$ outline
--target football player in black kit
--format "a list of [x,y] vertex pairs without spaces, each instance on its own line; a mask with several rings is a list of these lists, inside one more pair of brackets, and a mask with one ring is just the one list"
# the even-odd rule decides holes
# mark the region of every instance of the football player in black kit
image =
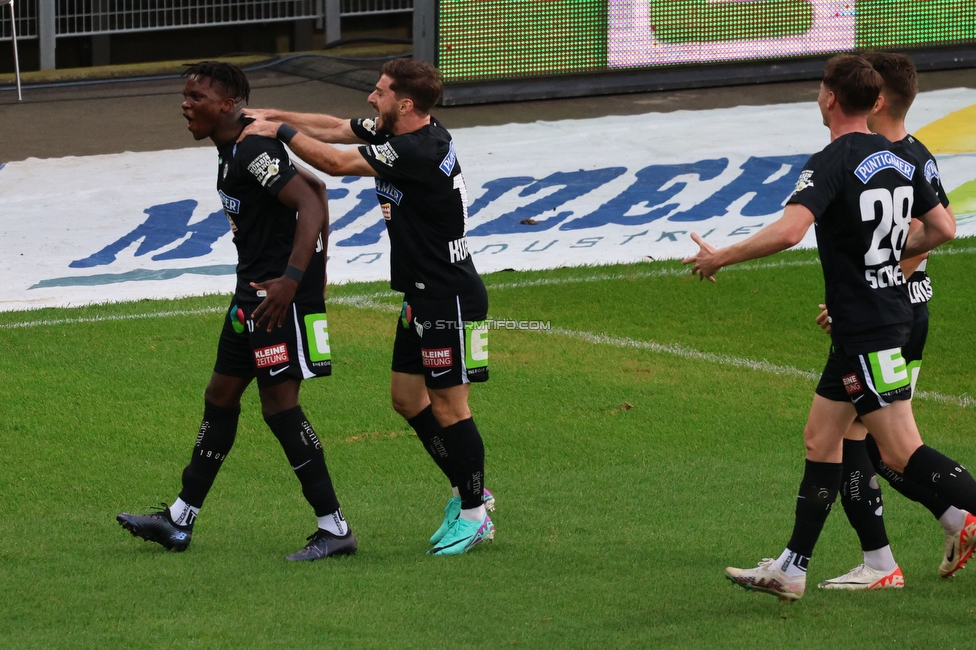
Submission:
[[332,373],[324,297],[328,217],[324,184],[308,171],[295,169],[281,143],[273,138],[252,137],[236,142],[249,121],[240,110],[249,97],[249,85],[243,71],[230,64],[206,61],[187,68],[182,110],[194,139],[210,138],[218,148],[217,189],[230,224],[238,254],[237,287],[223,325],[214,371],[205,392],[204,416],[189,463],[182,473],[182,490],[173,505],[147,515],[118,514],[117,521],[132,534],[178,552],[188,548],[195,519],[236,437],[241,396],[253,379],[257,381],[264,419],[282,446],[317,517],[319,526],[304,548],[285,558],[294,561],[352,554],[358,549],[356,539],[343,518],[324,458],[321,444],[298,403],[301,380]]
[[[468,251],[466,234],[467,201],[465,184],[451,135],[429,112],[443,92],[439,74],[434,66],[419,60],[397,59],[386,63],[368,101],[379,116],[374,119],[343,120],[327,115],[249,109],[248,114],[258,118],[243,133],[278,137],[307,163],[333,176],[367,176],[376,178],[376,191],[391,243],[391,287],[405,296],[396,328],[392,363],[391,396],[394,409],[407,420],[451,485],[455,495],[448,501],[443,522],[431,538],[430,555],[457,555],[494,536],[494,526],[486,511],[493,508],[493,498],[484,488],[484,445],[467,403],[471,382],[487,381],[487,294]],[[342,151],[326,143],[357,143],[363,146]]]
[[[841,501],[850,522],[859,535],[865,561],[843,576],[819,583],[822,588],[853,590],[902,587],[903,579],[891,552],[883,520],[882,496],[874,470],[904,496],[925,506],[939,522],[946,535],[944,556],[939,568],[941,577],[952,577],[970,558],[976,545],[976,516],[952,506],[933,491],[886,466],[882,460],[876,443],[860,420],[854,422],[845,436],[843,452],[843,478]],[[905,126],[905,117],[918,91],[917,71],[912,60],[904,54],[885,52],[868,52],[863,55],[882,76],[883,86],[877,102],[867,119],[869,129],[905,147],[924,168],[925,177],[950,215],[954,216],[942,184],[936,161],[924,145],[908,133]],[[911,336],[902,351],[910,373],[914,392],[928,330],[928,301],[932,296],[932,286],[926,271],[928,253],[901,260],[900,265],[907,281],[914,314]],[[831,331],[828,311],[821,304],[822,311],[816,320],[827,332]]]
[[[831,143],[807,162],[781,218],[750,237],[727,248],[716,249],[693,233],[699,252],[684,260],[701,279],[711,279],[724,266],[770,255],[797,244],[814,223],[825,282],[825,303],[832,317],[832,349],[817,389],[804,431],[806,462],[797,500],[793,533],[780,557],[763,561],[754,569],[726,568],[726,576],[738,585],[794,602],[804,594],[808,561],[841,485],[843,436],[858,415],[876,439],[886,465],[927,486],[954,506],[971,511],[976,505],[976,481],[961,465],[922,443],[911,409],[911,379],[901,352],[911,333],[913,313],[905,278],[898,265],[900,258],[917,256],[953,238],[956,224],[926,181],[922,165],[903,148],[870,131],[866,122],[882,87],[882,78],[863,57],[846,53],[828,60],[818,99],[824,124],[830,128]],[[919,227],[908,227],[917,218]]]

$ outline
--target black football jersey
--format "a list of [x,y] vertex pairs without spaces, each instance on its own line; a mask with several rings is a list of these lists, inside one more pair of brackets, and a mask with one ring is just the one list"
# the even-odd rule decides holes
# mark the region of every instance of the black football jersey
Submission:
[[[258,136],[248,136],[239,143],[232,142],[219,147],[217,188],[225,213],[229,220],[238,254],[236,295],[239,300],[261,300],[249,283],[258,283],[282,276],[292,251],[296,227],[297,214],[295,210],[284,205],[277,198],[278,193],[297,173],[284,147],[277,139]],[[320,241],[296,293],[296,300],[323,294],[325,258]]]
[[831,315],[833,336],[840,340],[856,338],[861,333],[892,325],[912,322],[913,314],[906,280],[899,266],[911,219],[924,214],[939,204],[939,199],[925,178],[923,165],[902,145],[894,144],[878,134],[850,133],[838,138],[819,153],[813,155],[802,170],[794,192],[787,202],[804,205],[814,214],[818,246],[825,282],[825,303]]
[[450,133],[433,116],[429,124],[414,132],[394,136],[376,131],[373,119],[355,119],[350,122],[356,136],[369,143],[358,149],[376,173],[376,191],[391,243],[391,286],[396,291],[433,297],[444,297],[464,293],[481,283],[468,248],[466,234],[467,198],[464,180]]
[[[913,136],[909,135],[898,143],[906,148],[923,166],[925,178],[930,184],[944,207],[949,207],[949,200],[942,184],[939,170],[934,157],[924,145]],[[933,292],[931,281],[926,271],[926,259],[909,278],[908,283],[909,295],[912,303],[917,305],[926,303],[931,299]]]

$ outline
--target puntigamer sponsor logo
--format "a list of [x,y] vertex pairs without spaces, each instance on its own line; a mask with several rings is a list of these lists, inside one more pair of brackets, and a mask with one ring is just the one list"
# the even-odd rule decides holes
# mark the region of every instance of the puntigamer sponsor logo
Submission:
[[855,171],[858,178],[865,184],[877,173],[885,169],[894,169],[907,179],[911,180],[915,171],[915,166],[900,158],[889,151],[882,151],[871,155],[859,164]]
[[451,348],[441,348],[439,349],[422,349],[422,365],[426,368],[449,368],[453,366],[452,357],[452,352]]
[[231,197],[220,190],[218,191],[223,206],[226,212],[232,214],[238,214],[240,210],[240,202],[238,199]]
[[439,166],[442,172],[449,176],[453,171],[456,161],[456,152],[453,141],[450,142],[448,153]]
[[289,362],[289,357],[286,344],[283,343],[255,350],[254,355],[257,368],[267,367]]

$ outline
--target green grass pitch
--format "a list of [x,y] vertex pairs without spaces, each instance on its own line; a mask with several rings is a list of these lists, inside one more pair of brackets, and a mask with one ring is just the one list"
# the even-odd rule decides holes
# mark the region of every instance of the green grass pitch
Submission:
[[[329,287],[334,376],[305,384],[302,404],[320,436],[345,514],[360,540],[359,555],[299,565],[284,562],[314,528],[314,518],[273,435],[265,428],[253,387],[246,395],[237,441],[200,516],[189,551],[176,555],[131,537],[115,523],[115,514],[174,499],[198,426],[226,296],[0,314],[2,393],[0,420],[0,648],[688,648],[962,647],[970,644],[976,618],[976,568],[945,582],[936,575],[944,537],[930,513],[887,489],[888,535],[907,582],[903,591],[845,593],[818,591],[815,583],[847,571],[862,559],[856,539],[837,504],[811,563],[807,595],[795,605],[741,590],[724,580],[725,565],[748,566],[781,551],[789,536],[803,458],[802,428],[829,342],[813,322],[822,294],[821,272],[814,251],[796,251],[724,270],[715,285],[696,281],[676,262],[488,275],[491,317],[548,321],[549,332],[501,329],[490,332],[491,382],[473,387],[471,403],[487,446],[487,487],[497,496],[496,540],[456,559],[428,557],[426,539],[437,526],[449,491],[432,463],[388,402],[389,358],[398,301],[381,283]],[[915,411],[926,442],[963,462],[976,463],[976,406],[972,400],[976,351],[976,246],[962,239],[932,257],[929,266],[936,292]]]

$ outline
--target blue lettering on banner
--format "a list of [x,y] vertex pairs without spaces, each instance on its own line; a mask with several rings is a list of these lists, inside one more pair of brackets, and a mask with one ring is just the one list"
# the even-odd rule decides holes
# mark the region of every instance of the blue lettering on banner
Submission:
[[929,160],[925,163],[924,170],[924,174],[927,182],[932,184],[933,179],[937,179],[941,182],[940,174],[938,168],[934,160]]
[[687,234],[687,231],[682,230],[680,231],[663,231],[660,235],[656,242],[660,242],[666,239],[672,242],[677,242],[677,234]]
[[404,194],[399,190],[390,182],[377,178],[375,181],[375,189],[377,194],[390,200],[399,205]]
[[382,234],[386,229],[386,221],[381,218],[364,230],[343,240],[337,242],[337,246],[350,247],[357,247],[370,245],[378,243]]
[[120,252],[141,239],[141,243],[135,253],[136,258],[165,247],[184,238],[190,236],[174,249],[155,255],[151,259],[155,261],[200,257],[210,253],[213,245],[219,238],[229,232],[229,224],[223,211],[214,212],[191,226],[189,222],[197,205],[196,200],[183,200],[175,202],[152,206],[143,211],[149,216],[146,220],[129,233],[90,256],[70,263],[69,268],[88,268],[111,264]]
[[[556,215],[540,221],[536,218],[611,181],[626,172],[626,168],[620,167],[592,170],[580,170],[576,172],[556,172],[540,180],[534,182],[519,192],[519,196],[530,196],[550,187],[560,187],[557,191],[547,195],[527,205],[520,207],[493,220],[478,226],[469,232],[469,236],[479,236],[518,233],[550,229],[574,213],[570,211],[561,212]],[[520,222],[530,219],[538,221],[533,225],[525,225]]]
[[449,176],[451,175],[456,163],[456,152],[453,140],[450,143],[448,153],[439,166],[442,172]]
[[505,177],[489,181],[483,184],[484,193],[470,206],[468,212],[469,218],[475,215],[492,202],[496,200],[515,187],[526,186],[535,180],[531,177]]
[[[692,184],[711,181],[728,170],[728,159],[708,159],[692,163],[648,166],[637,171],[632,184],[589,214],[576,218],[562,206],[614,180],[628,171],[623,167],[553,173],[539,180],[526,176],[496,178],[483,183],[481,196],[473,203],[468,214],[475,215],[499,200],[511,200],[513,193],[520,197],[532,197],[529,203],[478,225],[468,232],[469,237],[517,234],[557,228],[561,230],[597,229],[610,224],[639,226],[662,218],[672,222],[700,221],[727,215],[734,204],[742,217],[766,216],[779,212],[792,189],[793,168],[803,165],[808,155],[751,157],[742,163],[737,177],[683,212],[676,197]],[[190,225],[198,202],[189,199],[152,206],[144,210],[147,219],[133,230],[92,255],[69,263],[70,268],[88,268],[112,264],[120,252],[136,244],[135,257],[155,253],[151,259],[157,261],[208,256],[217,240],[229,231],[223,210],[215,212]],[[363,247],[378,244],[387,225],[375,212],[376,196],[399,204],[404,194],[389,182],[375,178],[375,188],[338,188],[330,191],[330,198],[340,199],[356,191],[354,206],[329,226],[332,232],[352,226],[366,216],[368,226],[335,244],[344,247]],[[914,166],[886,150],[868,158],[858,167],[859,178],[866,179],[881,169],[894,168],[908,177],[914,173]],[[508,243],[472,245],[471,254],[494,255],[510,248]],[[520,249],[525,254],[549,250],[558,240],[536,240]],[[571,248],[590,248],[607,244],[602,236],[571,240]],[[663,231],[650,236],[660,241],[676,241],[686,230]],[[223,208],[233,214],[240,210],[240,201],[221,193]],[[748,235],[757,225],[737,225],[730,236]],[[651,233],[646,230],[623,236],[621,246]],[[926,179],[938,178],[936,165],[930,161],[925,167]],[[536,221],[535,225],[519,223],[528,219]],[[368,264],[378,260],[370,253]],[[348,185],[350,177],[340,181]]]
[[797,173],[810,157],[801,153],[801,155],[766,157],[751,157],[742,164],[740,175],[705,200],[689,209],[668,217],[668,221],[683,222],[695,222],[725,215],[733,204],[748,196],[747,202],[738,209],[742,216],[752,217],[765,216],[781,211],[795,187]]
[[857,167],[855,171],[856,176],[865,184],[877,173],[885,169],[894,169],[907,179],[911,180],[915,171],[915,166],[900,158],[891,152],[886,150],[872,154],[862,161]]
[[240,202],[238,199],[231,197],[223,192],[222,190],[218,190],[218,194],[221,200],[222,205],[227,212],[233,214],[239,214],[240,208]]
[[[360,217],[367,214],[377,206],[376,193],[373,188],[365,188],[358,193],[357,197],[358,203],[341,217],[330,223],[330,233],[341,229],[350,224]],[[333,191],[329,190],[329,198],[339,198],[333,196]]]
[[727,168],[728,160],[724,159],[707,160],[692,164],[660,165],[645,167],[637,172],[635,182],[626,190],[589,214],[561,225],[560,230],[596,228],[609,224],[632,225],[642,225],[663,217],[679,207],[678,202],[669,202],[687,186],[687,181],[675,181],[676,177],[694,175],[701,181],[713,180]]

